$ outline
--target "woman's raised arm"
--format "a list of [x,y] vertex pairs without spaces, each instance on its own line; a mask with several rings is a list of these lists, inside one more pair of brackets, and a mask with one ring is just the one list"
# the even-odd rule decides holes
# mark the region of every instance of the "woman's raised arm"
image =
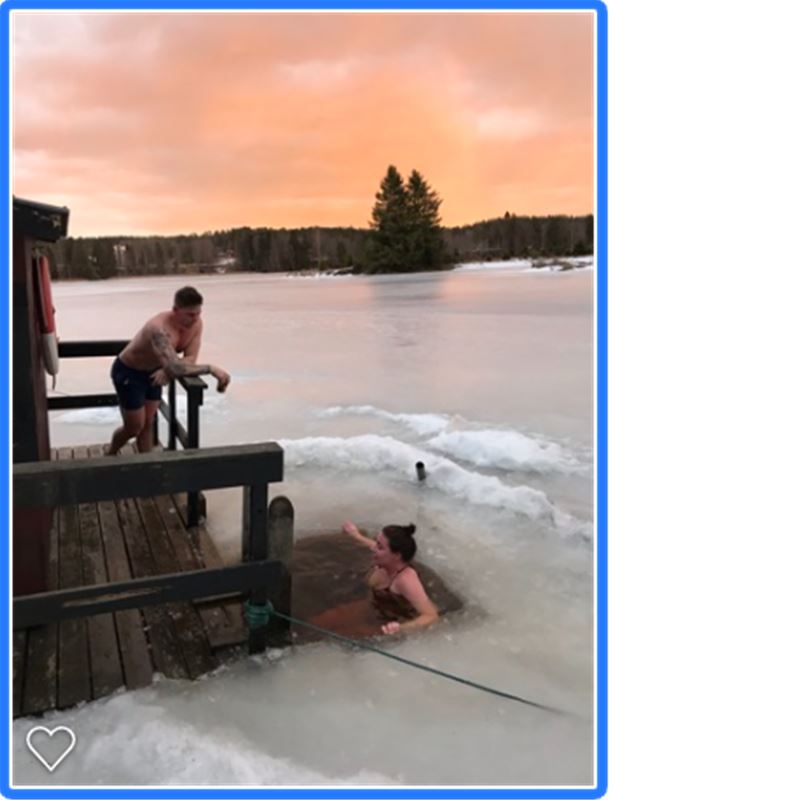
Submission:
[[364,535],[352,521],[346,521],[342,527],[342,531],[350,536],[360,544],[368,547],[372,550],[374,550],[376,545],[374,541],[368,537]]

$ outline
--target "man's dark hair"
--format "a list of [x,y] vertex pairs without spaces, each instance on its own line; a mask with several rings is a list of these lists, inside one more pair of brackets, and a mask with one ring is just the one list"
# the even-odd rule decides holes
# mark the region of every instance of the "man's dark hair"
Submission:
[[175,292],[174,299],[174,306],[178,308],[183,308],[202,305],[203,301],[203,297],[194,287],[186,286]]

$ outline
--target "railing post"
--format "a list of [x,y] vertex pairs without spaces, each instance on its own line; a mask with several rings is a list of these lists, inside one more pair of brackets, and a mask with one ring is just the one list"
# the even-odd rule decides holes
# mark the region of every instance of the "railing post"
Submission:
[[[244,487],[244,509],[242,551],[243,561],[266,560],[268,549],[267,507],[268,483],[258,483]],[[266,648],[269,628],[265,625],[255,626],[251,624],[249,635],[249,653],[262,653]],[[254,607],[264,606],[267,601],[267,587],[251,590],[249,603]]]
[[177,420],[176,397],[176,383],[173,378],[169,383],[168,394],[169,415],[168,426],[169,430],[168,439],[168,450],[176,450],[177,432]]
[[203,392],[201,388],[197,387],[189,387],[187,391],[187,419],[188,448],[199,448],[199,408],[203,402]]
[[[188,448],[195,449],[199,447],[199,408],[203,401],[203,392],[201,387],[189,387],[187,391],[187,424]],[[187,523],[189,527],[198,526],[200,517],[199,492],[189,492],[187,496]]]
[[[267,559],[281,563],[281,576],[274,598],[274,605],[276,610],[286,615],[291,615],[292,578],[290,569],[293,552],[293,537],[294,509],[289,499],[284,496],[278,496],[273,499],[268,508],[267,535]],[[275,617],[270,620],[267,629],[267,643],[273,646],[286,646],[291,644],[291,626],[288,621]]]
[[250,541],[251,537],[250,516],[250,510],[252,487],[246,485],[242,487],[242,522],[241,545],[241,560],[243,564],[251,560],[251,548]]

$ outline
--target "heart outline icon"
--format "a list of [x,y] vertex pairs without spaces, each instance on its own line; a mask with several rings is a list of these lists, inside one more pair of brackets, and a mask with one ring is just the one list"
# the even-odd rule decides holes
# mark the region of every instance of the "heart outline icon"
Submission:
[[[51,774],[72,751],[76,747],[77,738],[74,732],[69,728],[65,726],[58,726],[52,729],[40,725],[30,729],[26,736],[26,744],[31,753],[41,762]],[[32,736],[39,731],[47,734],[51,740],[56,733],[63,732],[67,733],[70,738],[70,744],[52,765],[41,755],[32,742]]]

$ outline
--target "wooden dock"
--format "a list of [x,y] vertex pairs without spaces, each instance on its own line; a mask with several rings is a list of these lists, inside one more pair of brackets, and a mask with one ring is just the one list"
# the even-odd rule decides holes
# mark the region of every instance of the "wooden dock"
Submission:
[[[13,716],[38,714],[148,685],[156,672],[171,678],[195,678],[215,668],[225,649],[247,641],[246,653],[257,654],[289,637],[285,619],[265,614],[270,605],[285,616],[289,611],[292,578],[288,571],[293,533],[294,508],[288,498],[278,496],[269,504],[269,485],[283,481],[283,451],[275,441],[200,448],[200,411],[207,386],[199,376],[172,379],[158,409],[167,422],[165,451],[105,457],[100,446],[51,451],[48,412],[61,409],[116,407],[120,401],[115,392],[48,397],[46,375],[58,372],[52,345],[57,342],[58,358],[114,358],[127,346],[126,340],[59,341],[40,316],[52,317],[47,261],[42,251],[67,234],[69,210],[18,198],[13,199],[13,604]],[[202,524],[202,491],[241,486],[243,495],[240,563],[223,565]],[[186,392],[185,426],[177,417],[177,388]],[[254,610],[252,626],[243,624],[241,601],[246,599]],[[153,426],[153,442],[158,442],[158,413]]]
[[[13,642],[13,714],[15,718],[68,707],[108,695],[124,687],[135,690],[151,683],[156,672],[170,678],[194,679],[216,668],[228,649],[247,642],[248,633],[240,601],[219,602],[183,602],[101,614],[15,631]],[[222,566],[221,559],[204,525],[187,528],[186,494],[97,502],[55,508],[51,532],[48,590],[65,589]],[[63,448],[53,452],[53,459],[64,460],[102,456],[102,445],[87,447]]]

